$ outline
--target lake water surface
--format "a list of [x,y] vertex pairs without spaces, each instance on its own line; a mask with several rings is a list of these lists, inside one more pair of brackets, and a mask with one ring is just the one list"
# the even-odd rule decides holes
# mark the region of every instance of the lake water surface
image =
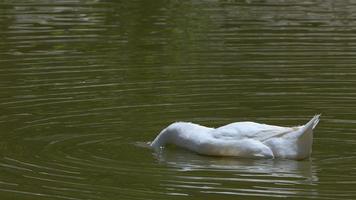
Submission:
[[[1,0],[0,5],[0,199],[63,199],[67,200],[156,199],[260,199],[271,198],[356,199],[356,1],[315,0],[177,1],[170,0],[136,1],[66,0],[62,1],[40,0]],[[305,124],[316,113],[322,113],[322,119],[316,130],[312,158],[304,161],[276,160],[257,160],[200,156],[177,148],[170,148],[158,155],[138,144],[152,140],[165,126],[175,121],[190,121],[208,126],[216,127],[235,121],[251,121],[286,126]]]

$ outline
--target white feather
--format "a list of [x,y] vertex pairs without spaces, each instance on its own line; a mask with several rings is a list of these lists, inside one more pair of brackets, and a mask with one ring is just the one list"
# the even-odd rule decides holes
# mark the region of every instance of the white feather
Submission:
[[254,158],[254,157],[273,158],[304,159],[310,156],[312,150],[313,130],[319,122],[320,115],[316,115],[306,124],[302,126],[290,127],[285,127],[262,124],[251,122],[238,122],[229,124],[215,129],[188,122],[177,122],[170,125],[161,132],[150,145],[153,149],[158,149],[168,144],[174,144],[178,146],[204,155],[225,156],[232,156]]

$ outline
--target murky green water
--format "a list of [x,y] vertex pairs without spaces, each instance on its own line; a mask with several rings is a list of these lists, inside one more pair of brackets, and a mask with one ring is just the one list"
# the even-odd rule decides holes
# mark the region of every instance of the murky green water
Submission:
[[[356,119],[356,1],[313,0],[297,1],[268,0],[224,1],[132,1],[68,0],[62,1],[40,0],[23,1],[1,0],[0,5],[0,199],[66,199],[71,200],[156,199],[257,199],[262,197],[279,198],[356,199]],[[178,149],[168,149],[159,157],[149,150],[135,144],[152,140],[161,129],[175,121],[190,121],[209,126],[219,126],[230,122],[248,120],[285,126],[303,124],[316,113],[323,113],[322,120],[315,132],[314,150],[311,160],[302,161],[276,160],[253,160],[226,158],[204,157]]]

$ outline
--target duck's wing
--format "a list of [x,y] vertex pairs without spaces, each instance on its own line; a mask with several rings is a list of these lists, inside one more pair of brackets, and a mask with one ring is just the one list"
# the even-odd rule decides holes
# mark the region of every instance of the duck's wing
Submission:
[[269,125],[265,124],[261,124],[253,122],[235,122],[237,123],[232,123],[215,129],[213,133],[213,137],[217,139],[230,140],[250,139],[254,139],[263,142],[271,138],[276,137],[281,137],[300,128],[298,127],[285,127]]

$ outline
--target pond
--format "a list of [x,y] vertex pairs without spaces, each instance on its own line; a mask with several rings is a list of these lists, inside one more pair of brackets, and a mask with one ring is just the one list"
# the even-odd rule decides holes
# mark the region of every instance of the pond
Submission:
[[[353,1],[313,0],[260,0],[158,1],[68,0],[62,1],[40,0],[2,0],[0,7],[0,199],[66,199],[70,200],[135,199],[248,199],[271,198],[356,199],[356,174],[356,20],[356,5]],[[317,113],[322,113],[321,121],[315,131],[312,158],[302,161],[280,160],[258,160],[201,156],[178,148],[168,148],[158,155],[139,144],[151,141],[165,127],[174,121],[189,121],[207,126],[216,127],[238,121],[250,121],[285,126],[302,125]]]

